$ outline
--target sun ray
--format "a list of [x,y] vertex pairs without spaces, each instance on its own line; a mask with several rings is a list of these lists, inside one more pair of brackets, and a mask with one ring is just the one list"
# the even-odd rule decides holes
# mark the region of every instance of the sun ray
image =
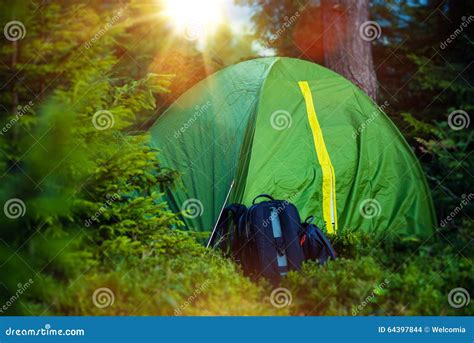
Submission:
[[191,40],[197,40],[201,41],[210,35],[212,35],[223,21],[223,0],[203,0],[199,1],[193,0],[164,0],[164,9],[163,14],[168,17],[171,24],[179,34],[183,34],[186,39]]

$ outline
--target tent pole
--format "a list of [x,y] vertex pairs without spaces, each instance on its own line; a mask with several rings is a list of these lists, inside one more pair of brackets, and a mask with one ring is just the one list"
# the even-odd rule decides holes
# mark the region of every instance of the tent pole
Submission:
[[220,217],[225,207],[229,197],[232,189],[234,185],[234,181],[233,179],[223,204],[218,217],[215,224],[210,236],[209,240],[207,244],[206,248],[209,248],[211,244],[217,228]]

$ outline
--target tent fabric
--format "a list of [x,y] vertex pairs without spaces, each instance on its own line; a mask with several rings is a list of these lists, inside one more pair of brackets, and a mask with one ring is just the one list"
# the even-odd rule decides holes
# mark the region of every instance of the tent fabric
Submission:
[[210,76],[190,89],[159,117],[151,129],[151,146],[160,149],[160,163],[181,173],[180,184],[166,194],[167,200],[174,211],[181,212],[185,223],[190,230],[209,231],[214,226],[233,179],[236,183],[231,192],[230,201],[250,205],[254,197],[262,193],[271,194],[274,198],[285,199],[295,204],[303,218],[314,214],[316,224],[330,232],[340,232],[344,230],[360,230],[382,235],[388,231],[401,235],[429,236],[434,229],[435,217],[431,196],[420,165],[404,138],[388,117],[372,101],[365,93],[343,77],[319,65],[306,61],[289,58],[271,57],[247,61],[226,68]]

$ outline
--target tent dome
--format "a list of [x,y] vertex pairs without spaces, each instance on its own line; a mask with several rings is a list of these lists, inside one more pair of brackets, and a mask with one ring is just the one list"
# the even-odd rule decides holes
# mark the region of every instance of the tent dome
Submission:
[[165,195],[173,211],[184,211],[183,218],[188,228],[200,231],[210,231],[216,221],[233,180],[235,181],[229,201],[250,205],[254,196],[264,193],[295,203],[302,217],[314,215],[316,224],[330,232],[340,232],[344,230],[362,230],[376,234],[389,231],[403,235],[427,236],[433,231],[435,219],[431,196],[421,167],[406,141],[392,122],[366,94],[349,81],[336,73],[311,62],[289,58],[272,57],[246,61],[226,68],[210,76],[187,91],[159,117],[151,129],[151,146],[159,149],[162,165],[181,172],[181,183]]

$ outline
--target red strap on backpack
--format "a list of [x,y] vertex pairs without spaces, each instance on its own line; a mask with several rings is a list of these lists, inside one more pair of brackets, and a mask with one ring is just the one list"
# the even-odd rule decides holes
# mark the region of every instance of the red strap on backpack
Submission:
[[300,246],[304,246],[303,245],[306,239],[306,234],[305,234],[301,237],[300,242]]

